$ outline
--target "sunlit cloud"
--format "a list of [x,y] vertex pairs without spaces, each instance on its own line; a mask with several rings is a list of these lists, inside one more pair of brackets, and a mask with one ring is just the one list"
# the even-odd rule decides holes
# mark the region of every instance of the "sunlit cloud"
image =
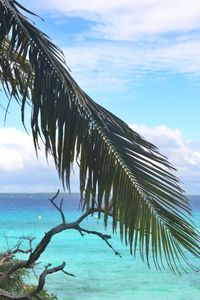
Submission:
[[[0,188],[1,192],[54,192],[61,187],[53,162],[50,158],[49,164],[46,163],[46,159],[43,150],[39,152],[39,159],[36,158],[32,140],[25,132],[11,128],[0,129]],[[183,184],[183,188],[189,193],[198,193],[200,190],[200,141],[189,141],[184,139],[180,130],[170,128],[164,125],[162,125],[155,127],[149,127],[142,125],[133,124],[129,126],[139,133],[152,143],[159,147],[161,153],[167,156],[169,160],[177,169],[177,175],[181,180]],[[75,173],[72,174],[71,187],[71,192],[79,192],[79,185],[78,168],[76,165],[74,168]]]
[[[164,78],[169,74],[180,74],[185,76],[190,80],[200,83],[200,40],[199,36],[200,26],[200,2],[193,0],[189,1],[185,0],[170,1],[158,0],[122,0],[116,1],[112,0],[104,1],[80,0],[74,1],[64,0],[24,1],[21,2],[41,15],[50,17],[55,26],[64,23],[58,27],[63,40],[55,40],[64,50],[68,64],[78,82],[83,88],[98,91],[104,87],[105,92],[110,92],[115,88],[116,92],[128,90],[132,85],[142,81],[147,73],[153,72],[156,78]],[[73,20],[79,20],[79,24],[85,24],[87,21],[87,27],[81,26],[76,33],[72,33],[69,38],[65,33],[65,27],[70,33],[70,28],[74,26]]]
[[186,0],[170,0],[166,1],[162,0],[111,0],[103,1],[81,0],[72,1],[66,0],[47,0],[39,1],[32,0],[28,1],[22,1],[33,8],[43,12],[55,13],[68,17],[79,17],[86,20],[92,20],[96,22],[96,24],[91,25],[90,33],[100,37],[119,40],[131,40],[143,36],[192,30],[199,28],[200,24],[200,3],[195,0],[188,1]]
[[129,126],[147,139],[154,144],[159,148],[160,152],[166,156],[172,164],[176,167],[177,171],[177,175],[181,180],[183,184],[183,188],[189,193],[198,193],[200,190],[200,141],[193,141],[184,139],[180,130],[175,128],[175,129],[170,128],[164,125],[153,127],[149,127],[142,125],[133,124]]
[[0,131],[0,171],[4,171],[7,172],[23,170],[27,166],[31,169],[38,167],[38,166],[51,169],[53,168],[52,160],[50,159],[49,164],[47,164],[45,156],[44,151],[40,151],[37,159],[37,157],[33,145],[33,141],[31,136],[26,133],[21,131],[14,128],[1,128]]
[[[40,151],[38,151],[38,157],[36,157],[35,149],[34,149],[32,137],[26,133],[14,128],[1,128],[0,131],[0,192],[56,192],[58,188],[63,188],[60,182],[51,156],[50,155],[47,163],[44,150],[42,146]],[[73,192],[78,190],[78,176],[77,180],[72,173],[72,183],[71,190]]]
[[72,70],[72,74],[76,78],[83,88],[91,90],[101,90],[103,85],[105,91],[125,91],[135,84],[142,81],[145,77],[145,75],[150,73],[156,78],[163,79],[172,74],[183,74],[187,80],[195,80],[196,82],[200,82],[200,58],[199,54],[200,50],[200,39],[197,40],[180,40],[180,41],[170,45],[161,43],[153,44],[145,44],[144,49],[141,45],[137,45],[133,43],[124,43],[118,44],[103,42],[97,45],[93,43],[82,45],[81,44],[63,49],[68,63]]
[[[72,70],[72,74],[83,88],[90,92],[103,90],[104,93],[109,92],[115,93],[129,91],[133,85],[144,80],[145,76],[150,74],[156,78],[162,79],[173,74],[180,74],[189,80],[200,83],[200,39],[199,35],[200,25],[200,2],[193,0],[118,0],[97,1],[87,0],[78,0],[74,1],[64,0],[24,0],[19,2],[42,16],[50,17],[54,25],[64,23],[59,27],[63,40],[55,42],[61,46],[66,56],[67,63]],[[56,190],[59,184],[58,177],[51,159],[46,163],[44,151],[39,152],[39,161],[36,157],[31,137],[16,129],[0,129],[0,185],[1,191],[18,190],[25,190],[44,191],[45,189]],[[189,141],[184,139],[180,130],[162,126],[151,128],[139,125],[132,125],[136,130],[159,147],[160,149],[178,169],[178,175],[186,185],[186,189],[190,192],[200,190],[199,176],[200,172],[200,142]],[[64,22],[68,22],[68,29],[74,19],[88,22],[82,31],[70,35],[71,40],[66,39]],[[77,174],[74,178],[72,191],[78,191],[78,179]]]

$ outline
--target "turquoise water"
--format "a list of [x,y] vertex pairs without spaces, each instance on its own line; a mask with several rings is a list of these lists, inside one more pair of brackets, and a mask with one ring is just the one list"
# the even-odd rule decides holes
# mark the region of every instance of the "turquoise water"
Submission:
[[[76,277],[70,277],[62,273],[53,274],[48,277],[46,287],[49,291],[54,293],[58,296],[60,300],[106,300],[110,299],[123,300],[149,300],[153,299],[172,300],[195,300],[200,299],[200,272],[195,272],[189,269],[189,273],[181,276],[172,275],[169,270],[162,271],[158,271],[153,267],[149,270],[139,257],[135,259],[129,255],[128,249],[122,245],[118,236],[113,236],[111,242],[115,249],[119,251],[123,258],[115,256],[111,249],[101,240],[97,237],[93,236],[80,236],[80,234],[74,231],[66,231],[53,239],[47,250],[40,258],[40,263],[37,268],[37,273],[43,270],[44,266],[48,263],[56,265],[66,261],[67,265],[66,270],[76,275]],[[47,199],[51,195],[43,194],[20,194],[16,195],[8,194],[0,194],[0,215],[1,221],[0,234],[1,250],[5,250],[6,242],[5,236],[8,236],[9,246],[12,246],[20,236],[35,236],[37,242],[43,235],[47,231],[52,227],[60,223],[60,216],[50,204]],[[69,196],[65,196],[64,207],[67,221],[71,221],[77,218],[81,213],[77,211],[78,205],[78,195],[73,195]],[[200,196],[190,197],[194,215],[194,219],[196,226],[200,227]],[[103,232],[105,232],[103,225],[94,218],[89,217],[84,223],[85,227]],[[28,281],[37,282],[34,276]],[[197,265],[200,262],[194,261]]]

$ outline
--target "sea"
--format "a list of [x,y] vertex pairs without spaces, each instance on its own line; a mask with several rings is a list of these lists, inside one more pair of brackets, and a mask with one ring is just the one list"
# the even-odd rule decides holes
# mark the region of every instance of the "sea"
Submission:
[[[187,268],[187,274],[177,275],[172,274],[168,268],[162,271],[158,270],[152,265],[150,269],[141,259],[139,255],[135,258],[130,256],[128,248],[122,243],[118,234],[112,236],[110,241],[116,251],[120,252],[122,257],[116,256],[112,250],[98,236],[88,235],[81,236],[79,232],[72,230],[68,230],[54,237],[45,252],[40,258],[36,268],[35,273],[31,273],[29,278],[25,279],[27,283],[37,283],[38,276],[47,264],[51,263],[52,267],[61,264],[64,260],[66,263],[66,271],[74,274],[75,278],[60,272],[50,275],[46,279],[46,288],[49,292],[57,295],[59,300],[111,300],[109,299],[121,300],[200,300],[200,272],[196,272],[191,269]],[[53,195],[51,194],[0,194],[0,243],[1,247],[0,251],[4,251],[9,248],[13,247],[21,237],[34,237],[34,247],[48,230],[62,222],[59,214],[51,204],[49,200]],[[58,196],[63,199],[63,208],[67,222],[73,221],[81,215],[81,211],[79,207],[79,194],[63,194]],[[98,220],[96,214],[92,217],[88,217],[81,226],[91,230],[97,230],[103,233],[112,234],[111,229],[111,224],[106,231],[102,222]],[[189,196],[193,212],[193,218],[196,228],[200,229],[200,196]],[[200,269],[200,263],[197,259],[191,258],[196,266]],[[25,239],[22,246],[25,250],[28,246],[28,241]],[[25,254],[21,256],[25,259]]]

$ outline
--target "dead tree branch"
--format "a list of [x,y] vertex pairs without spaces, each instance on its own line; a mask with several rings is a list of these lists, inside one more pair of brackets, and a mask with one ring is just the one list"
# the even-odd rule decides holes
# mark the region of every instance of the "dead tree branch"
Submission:
[[[22,260],[18,261],[5,272],[0,274],[0,283],[5,280],[9,278],[12,274],[18,270],[23,268],[28,269],[33,268],[36,263],[42,254],[46,249],[54,235],[66,230],[72,229],[76,230],[80,232],[82,236],[85,234],[90,234],[95,235],[102,239],[113,251],[117,256],[121,257],[120,253],[114,249],[110,242],[108,240],[112,237],[109,235],[103,234],[99,232],[86,229],[80,226],[81,222],[86,219],[90,215],[92,215],[97,212],[102,213],[105,211],[102,209],[100,210],[96,208],[89,209],[78,218],[75,222],[67,223],[63,211],[63,199],[61,199],[59,206],[55,203],[55,201],[59,194],[59,189],[53,198],[49,199],[51,203],[58,211],[61,217],[62,221],[60,225],[54,227],[45,233],[44,237],[40,240],[36,247],[33,250],[32,243],[33,239],[30,240],[30,246],[28,250],[24,250],[20,248],[22,242],[20,241],[15,249],[12,249],[9,254],[13,256],[17,253],[23,253],[30,254],[27,260]],[[0,296],[3,299],[18,299],[22,300],[27,299],[33,299],[30,297],[35,297],[40,299],[39,292],[44,288],[46,276],[53,273],[60,271],[70,276],[74,276],[74,275],[64,270],[65,262],[60,265],[52,268],[50,268],[51,264],[48,264],[43,272],[39,275],[38,285],[34,291],[29,295],[15,295],[13,298],[13,295],[0,289]],[[1,257],[0,263],[3,262]]]
[[121,258],[122,258],[121,254],[113,248],[113,246],[109,243],[108,239],[111,239],[111,236],[109,235],[103,234],[99,232],[85,229],[79,226],[77,226],[77,229],[81,234],[83,237],[83,232],[87,234],[90,234],[95,235],[99,237],[113,250],[114,254],[120,257]]
[[64,225],[66,223],[65,214],[64,216],[63,209],[63,198],[61,199],[59,207],[54,201],[58,196],[59,194],[59,189],[56,194],[51,198],[49,200],[53,206],[57,209],[61,216],[61,217]]
[[52,265],[50,264],[48,264],[45,268],[45,269],[41,274],[39,278],[38,285],[35,290],[31,293],[31,296],[35,296],[39,294],[43,289],[45,284],[46,276],[50,274],[52,274],[59,271],[63,271],[66,274],[71,276],[75,276],[74,275],[69,273],[65,271],[64,270],[66,264],[64,261],[62,264],[52,268],[48,268]]

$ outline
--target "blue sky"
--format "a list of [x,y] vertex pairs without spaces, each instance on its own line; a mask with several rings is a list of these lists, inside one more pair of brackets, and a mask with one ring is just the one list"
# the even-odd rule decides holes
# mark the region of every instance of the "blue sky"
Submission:
[[[67,63],[71,70],[74,77],[82,88],[99,103],[120,117],[136,130],[159,147],[161,152],[167,155],[169,159],[178,169],[177,174],[183,183],[183,188],[190,194],[200,194],[200,138],[199,134],[200,86],[200,5],[196,0],[187,1],[157,0],[111,0],[103,1],[77,0],[73,2],[68,0],[28,1],[19,1],[43,17],[45,21],[35,20],[37,25],[52,38],[55,43],[61,47],[65,54]],[[30,158],[34,156],[31,137],[28,141],[20,123],[20,114],[17,106],[13,105],[10,109],[5,129],[3,122],[3,112],[0,113],[0,154],[10,150],[13,154],[13,165],[0,158],[1,181],[0,186],[2,191],[55,191],[59,184],[52,162],[47,166],[42,152],[39,162]],[[78,179],[75,175],[72,184],[72,191],[77,191],[78,185]],[[17,157],[21,157],[21,166],[16,164]],[[22,157],[27,150],[27,158]]]

